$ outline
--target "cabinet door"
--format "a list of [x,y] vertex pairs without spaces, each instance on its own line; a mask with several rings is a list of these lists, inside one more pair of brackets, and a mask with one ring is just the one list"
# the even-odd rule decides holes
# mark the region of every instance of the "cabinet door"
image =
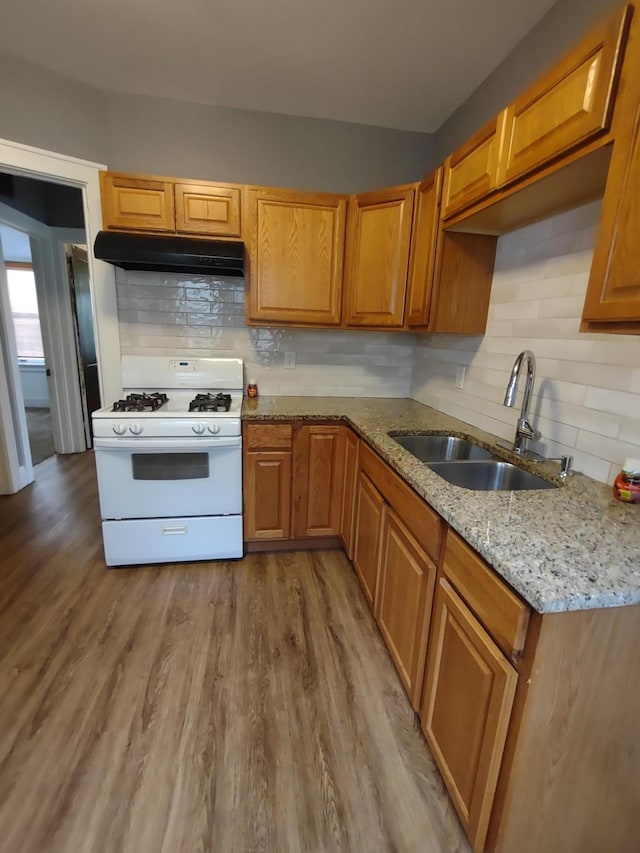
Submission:
[[294,538],[337,536],[340,530],[344,456],[344,426],[307,425],[300,428],[294,439]]
[[640,334],[640,188],[640,17],[635,15],[626,54],[613,128],[615,140],[605,192],[602,217],[595,248],[583,314],[583,331],[608,331]]
[[347,248],[347,281],[345,289],[345,323],[350,326],[401,327],[403,323],[415,186],[411,185],[354,196],[350,202]]
[[156,231],[173,233],[175,229],[174,192],[173,183],[159,178],[150,178],[106,172],[100,173],[103,228],[113,230]]
[[485,197],[497,188],[498,178],[498,166],[504,126],[504,112],[491,120],[456,151],[444,161],[444,179],[441,211],[444,219]]
[[354,535],[354,549],[353,564],[359,577],[366,596],[372,607],[375,599],[378,574],[382,527],[385,511],[385,504],[380,494],[364,473],[360,471],[358,475],[356,494]]
[[423,682],[428,633],[436,576],[436,567],[395,513],[389,508],[385,521],[380,562],[380,576],[379,593],[376,604],[376,618],[380,628],[414,708],[418,709]]
[[218,186],[211,184],[176,183],[175,188],[176,220],[176,230],[181,233],[186,233],[221,236],[240,237],[241,212],[240,187]]
[[353,533],[357,470],[358,472],[359,438],[347,427],[345,438],[345,454],[340,535],[349,560],[353,558]]
[[271,322],[304,325],[332,326],[340,324],[347,200],[344,196],[250,189],[248,195],[250,275],[247,297],[247,321],[255,323]]
[[410,266],[406,305],[406,321],[408,326],[427,326],[429,322],[438,230],[443,168],[441,167],[418,186],[411,244]]
[[621,64],[631,8],[627,6],[590,33],[577,48],[570,52],[532,86],[506,108],[505,139],[500,160],[499,184],[507,183],[526,174],[606,129],[610,123],[618,72]]
[[429,645],[428,662],[421,708],[422,727],[467,834],[475,850],[482,850],[485,839],[506,737],[518,675],[445,578],[440,578]]
[[244,527],[246,540],[290,539],[291,527],[291,497],[292,453],[285,451],[254,451],[245,453],[244,478]]

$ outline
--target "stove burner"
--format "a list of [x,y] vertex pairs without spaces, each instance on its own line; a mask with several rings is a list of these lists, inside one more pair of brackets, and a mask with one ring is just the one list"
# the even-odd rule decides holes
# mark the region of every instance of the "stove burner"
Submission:
[[123,400],[116,401],[113,406],[112,411],[133,412],[137,412],[154,411],[160,408],[168,402],[168,396],[163,393],[143,393],[131,393]]
[[196,394],[196,397],[189,403],[189,412],[224,412],[229,411],[231,404],[231,395],[220,393],[215,394],[207,393],[202,394]]

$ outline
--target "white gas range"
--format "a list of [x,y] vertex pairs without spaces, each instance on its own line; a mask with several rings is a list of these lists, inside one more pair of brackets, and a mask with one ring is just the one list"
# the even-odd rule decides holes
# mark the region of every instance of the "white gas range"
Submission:
[[105,557],[108,566],[235,558],[243,555],[242,514],[242,445],[240,416],[242,403],[243,364],[241,359],[189,358],[152,356],[122,356],[123,399],[93,413],[92,419]]

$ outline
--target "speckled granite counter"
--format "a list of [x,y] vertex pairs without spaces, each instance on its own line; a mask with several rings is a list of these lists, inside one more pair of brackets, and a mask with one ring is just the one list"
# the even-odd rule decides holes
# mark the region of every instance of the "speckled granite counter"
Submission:
[[[496,437],[464,422],[410,400],[360,398],[262,397],[244,402],[242,416],[244,420],[289,420],[294,419],[337,420],[347,423],[383,457],[500,575],[540,613],[590,609],[640,603],[640,507],[621,504],[613,498],[609,487],[576,473],[557,489],[506,492],[474,491],[449,484],[387,436],[387,432],[445,432],[469,438],[496,451]],[[558,465],[546,464],[529,468],[553,480]],[[506,459],[521,462],[500,447],[496,452]]]

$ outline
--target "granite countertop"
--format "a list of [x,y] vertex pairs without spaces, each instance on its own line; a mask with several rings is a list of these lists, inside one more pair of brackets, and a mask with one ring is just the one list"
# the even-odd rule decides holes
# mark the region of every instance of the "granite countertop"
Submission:
[[[557,476],[558,464],[525,464],[496,444],[497,437],[415,401],[402,399],[296,397],[262,397],[244,400],[242,420],[336,420],[348,424],[395,470],[539,613],[592,609],[640,603],[640,506],[620,503],[613,498],[611,488],[576,472],[563,483]],[[501,455],[559,484],[559,488],[535,491],[474,491],[449,484],[390,438],[387,432],[443,432],[469,438]]]

